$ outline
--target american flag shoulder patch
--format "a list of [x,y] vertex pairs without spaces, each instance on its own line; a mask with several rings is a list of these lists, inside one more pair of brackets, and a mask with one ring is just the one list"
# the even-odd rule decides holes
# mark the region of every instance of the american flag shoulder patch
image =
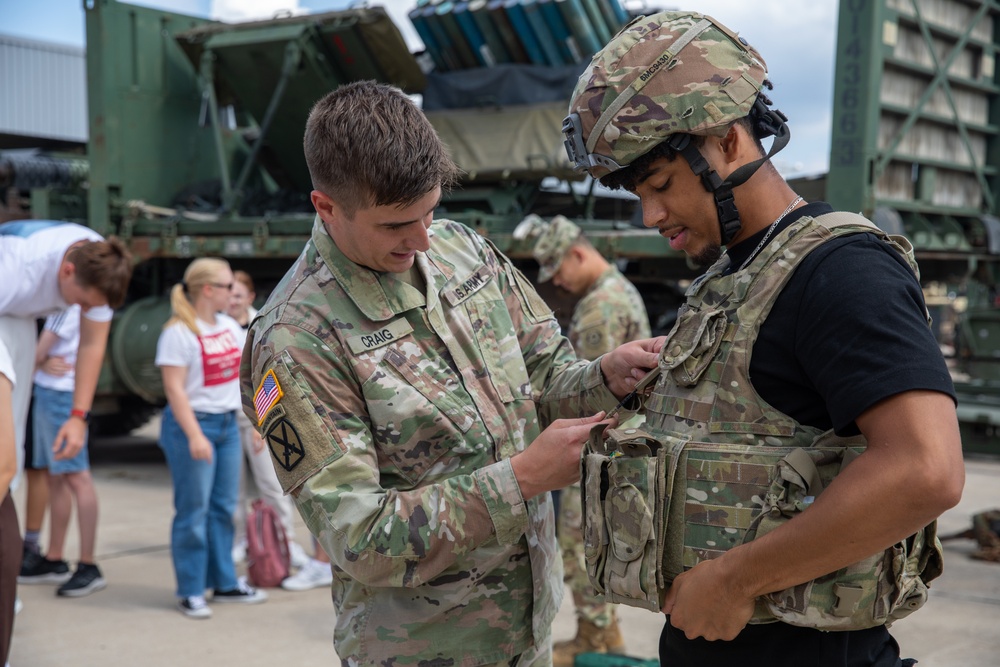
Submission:
[[262,423],[264,418],[267,414],[278,402],[283,395],[283,391],[278,382],[273,369],[271,369],[264,376],[254,395],[253,401],[258,422],[258,426]]

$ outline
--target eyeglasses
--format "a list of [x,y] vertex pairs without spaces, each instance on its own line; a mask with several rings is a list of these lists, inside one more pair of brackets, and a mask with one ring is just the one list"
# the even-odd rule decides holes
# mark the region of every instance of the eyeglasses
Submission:
[[216,283],[208,283],[213,287],[214,287],[231,291],[234,286],[234,282],[226,283],[228,284]]

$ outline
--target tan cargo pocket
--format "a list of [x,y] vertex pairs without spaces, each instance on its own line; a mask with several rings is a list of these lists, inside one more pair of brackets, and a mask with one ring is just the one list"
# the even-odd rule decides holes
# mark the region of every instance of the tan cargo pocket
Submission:
[[581,486],[583,514],[584,518],[583,533],[585,558],[588,576],[597,593],[604,595],[604,572],[609,541],[605,520],[603,498],[606,494],[608,487],[606,465],[608,457],[602,454],[586,454],[583,460],[583,470]]
[[584,456],[583,488],[585,554],[588,574],[597,592],[605,596],[608,602],[618,602],[657,611],[659,607],[659,594],[657,584],[659,557],[657,526],[662,523],[663,504],[658,460],[654,453],[658,445],[638,429],[608,430],[606,441],[596,441],[593,432],[589,452]]
[[681,386],[694,386],[712,361],[722,342],[728,323],[725,312],[717,309],[704,311],[684,310],[679,316],[677,323],[664,344],[661,367],[670,373],[675,382]]
[[610,602],[622,602],[655,610],[659,608],[656,583],[657,563],[656,536],[654,530],[657,503],[656,470],[657,459],[647,455],[636,457],[621,456],[610,459],[607,466],[609,486],[604,505],[605,518],[610,539],[610,547],[605,568],[606,596]]

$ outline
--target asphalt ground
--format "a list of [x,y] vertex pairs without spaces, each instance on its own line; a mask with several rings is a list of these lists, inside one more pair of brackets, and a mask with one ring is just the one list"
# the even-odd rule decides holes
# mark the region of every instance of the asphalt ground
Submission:
[[[79,599],[57,598],[54,585],[19,586],[23,609],[16,619],[10,664],[14,667],[155,667],[193,664],[202,667],[263,667],[329,665],[338,663],[332,644],[334,613],[327,588],[296,592],[268,588],[270,599],[261,605],[215,605],[210,620],[190,620],[176,611],[173,578],[168,545],[172,506],[169,472],[155,443],[155,421],[131,437],[101,440],[92,445],[92,467],[100,501],[98,560],[108,584],[107,589]],[[1000,564],[969,559],[976,546],[970,539],[945,542],[946,572],[932,586],[928,605],[892,628],[905,656],[919,659],[921,667],[995,667],[1000,664]],[[943,516],[938,524],[943,535],[969,528],[973,513],[1000,506],[1000,458],[967,458],[967,483],[962,502]],[[634,656],[655,657],[663,615],[623,606],[619,612],[627,645]],[[568,594],[554,626],[555,640],[570,638],[576,629]],[[308,534],[300,519],[295,540],[310,550]],[[70,560],[77,554],[77,536],[71,533],[66,553]],[[23,521],[24,486],[14,494]],[[47,540],[47,524],[43,532],[43,545]]]

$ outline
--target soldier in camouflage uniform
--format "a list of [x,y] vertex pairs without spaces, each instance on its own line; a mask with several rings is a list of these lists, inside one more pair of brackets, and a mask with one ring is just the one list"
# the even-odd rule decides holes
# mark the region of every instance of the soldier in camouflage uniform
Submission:
[[[649,320],[641,296],[635,286],[601,255],[585,237],[578,226],[563,216],[557,215],[548,223],[532,213],[519,226],[520,233],[534,237],[533,255],[540,265],[538,281],[550,281],[579,299],[573,312],[567,335],[578,355],[584,359],[593,360],[628,341],[648,338],[650,334]],[[578,625],[574,639],[555,644],[553,654],[554,667],[572,667],[575,656],[582,652],[625,653],[625,646],[613,606],[596,594],[586,572],[582,528],[582,514],[579,483],[561,491],[557,532],[564,570],[564,578],[572,592]]]
[[580,450],[588,432],[656,359],[657,341],[629,343],[593,362],[578,360],[552,314],[527,281],[491,243],[461,224],[432,217],[456,170],[426,118],[400,90],[370,81],[342,86],[316,103],[307,123],[304,145],[315,189],[311,194],[318,216],[309,242],[250,327],[241,370],[245,410],[266,439],[280,481],[331,559],[336,620],[334,643],[342,664],[357,667],[396,665],[550,665],[550,626],[562,598],[562,575],[555,539],[551,491],[578,480]]
[[[790,139],[785,116],[769,107],[766,63],[747,41],[713,19],[694,12],[663,12],[634,20],[597,54],[578,80],[563,127],[570,159],[608,187],[630,190],[641,199],[644,223],[709,270],[691,286],[674,330],[667,336],[642,431],[620,432],[627,448],[603,457],[605,475],[592,474],[590,452],[584,481],[588,566],[613,600],[642,599],[668,615],[659,643],[662,665],[821,666],[908,665],[884,623],[918,607],[927,596],[922,583],[939,573],[933,520],[961,498],[964,471],[952,383],[927,319],[921,290],[906,240],[888,237],[859,215],[834,212],[825,202],[802,202],[768,160]],[[824,589],[828,576],[843,574],[909,586],[869,592],[852,586]],[[777,467],[754,463],[780,449],[789,453]],[[815,458],[826,451],[842,457],[834,471]],[[802,459],[822,472],[805,481]],[[786,492],[796,478],[811,493]],[[659,490],[650,497],[636,494],[642,488]],[[767,152],[760,140],[775,137]]]

